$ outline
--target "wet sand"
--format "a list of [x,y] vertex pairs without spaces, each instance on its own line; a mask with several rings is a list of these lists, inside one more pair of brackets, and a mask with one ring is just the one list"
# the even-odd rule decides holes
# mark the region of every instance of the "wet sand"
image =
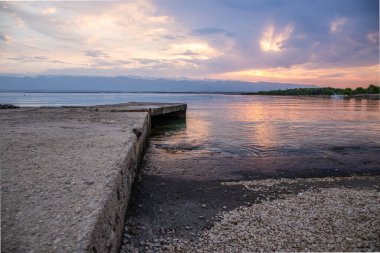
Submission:
[[[135,186],[131,204],[128,210],[127,221],[124,233],[122,252],[165,252],[202,250],[202,248],[191,248],[189,244],[199,242],[202,238],[201,234],[206,233],[215,227],[221,219],[221,215],[244,206],[249,207],[259,204],[264,204],[272,201],[285,199],[311,190],[336,189],[345,189],[378,191],[380,182],[380,160],[376,151],[351,154],[349,150],[335,150],[325,157],[315,156],[289,157],[271,157],[263,158],[230,156],[217,153],[196,153],[186,149],[169,149],[162,146],[159,141],[153,138],[150,143],[145,156],[142,181]],[[293,181],[285,187],[280,187],[276,184],[253,191],[241,184],[229,184],[224,182],[239,182],[249,180],[255,184],[261,180],[283,178],[291,179],[298,178],[307,179],[302,181]],[[379,250],[378,245],[372,245],[364,250]],[[270,250],[270,248],[257,248],[257,250]],[[317,178],[329,178],[329,180],[321,180]],[[347,249],[337,247],[337,251]],[[306,250],[304,247],[298,250]]]

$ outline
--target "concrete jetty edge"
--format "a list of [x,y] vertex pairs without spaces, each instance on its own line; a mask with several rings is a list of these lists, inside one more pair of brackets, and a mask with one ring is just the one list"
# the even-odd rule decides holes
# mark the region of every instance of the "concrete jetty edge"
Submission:
[[125,159],[119,166],[119,173],[115,174],[111,181],[111,186],[110,191],[106,193],[108,195],[101,211],[98,215],[96,224],[95,225],[90,233],[90,242],[85,248],[86,252],[114,252],[114,248],[117,252],[121,244],[121,243],[125,220],[125,216],[128,204],[132,186],[139,172],[144,150],[149,137],[151,125],[151,115],[147,112],[142,126],[139,130],[140,137],[136,135],[135,142],[128,146]]
[[63,107],[25,108],[0,110],[1,139],[0,148],[1,159],[2,233],[1,247],[3,252],[118,252],[121,243],[127,208],[132,186],[138,176],[145,147],[149,137],[153,117],[169,116],[182,117],[186,114],[187,104],[137,103],[78,107]]

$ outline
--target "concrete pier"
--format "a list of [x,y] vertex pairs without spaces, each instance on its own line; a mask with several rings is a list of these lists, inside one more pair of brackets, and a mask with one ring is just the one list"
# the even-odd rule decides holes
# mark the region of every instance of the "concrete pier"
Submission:
[[117,252],[120,246],[127,207],[132,185],[138,172],[143,151],[150,132],[151,118],[162,115],[184,115],[186,111],[186,104],[131,103],[125,104],[83,107],[37,108],[24,108],[0,110],[0,128],[1,204],[1,244],[2,252]]

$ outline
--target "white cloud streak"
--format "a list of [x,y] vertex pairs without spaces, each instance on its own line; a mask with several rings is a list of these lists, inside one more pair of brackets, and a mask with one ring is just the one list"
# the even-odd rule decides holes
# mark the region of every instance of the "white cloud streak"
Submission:
[[267,27],[266,28],[260,40],[260,46],[263,51],[282,52],[284,43],[288,40],[293,30],[293,26],[292,25],[288,25],[282,30],[278,32],[276,32],[275,26],[271,25]]
[[56,9],[51,7],[49,8],[44,9],[41,11],[42,15],[51,15],[56,13]]

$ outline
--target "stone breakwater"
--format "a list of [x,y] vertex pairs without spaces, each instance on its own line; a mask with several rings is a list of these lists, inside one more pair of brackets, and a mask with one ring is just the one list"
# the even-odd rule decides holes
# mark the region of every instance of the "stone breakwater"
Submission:
[[2,236],[1,244],[2,252],[117,252],[120,246],[126,211],[133,183],[139,172],[140,162],[151,127],[151,116],[182,116],[186,111],[186,104],[129,103],[127,104],[85,107],[37,108],[4,109],[0,111],[0,131],[1,200]]

